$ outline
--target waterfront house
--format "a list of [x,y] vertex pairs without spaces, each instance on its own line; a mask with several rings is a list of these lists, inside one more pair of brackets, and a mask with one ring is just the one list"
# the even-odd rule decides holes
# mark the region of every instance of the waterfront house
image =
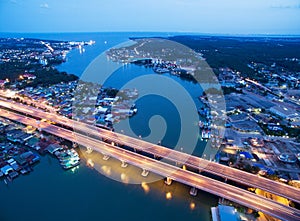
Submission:
[[12,173],[14,171],[12,167],[9,165],[5,165],[4,167],[0,168],[1,172],[5,175],[9,175],[7,174],[11,171]]

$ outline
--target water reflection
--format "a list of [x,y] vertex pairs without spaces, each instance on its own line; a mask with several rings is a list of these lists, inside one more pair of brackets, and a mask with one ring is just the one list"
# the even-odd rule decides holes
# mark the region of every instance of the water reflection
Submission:
[[193,210],[195,209],[196,205],[194,202],[191,202],[190,205],[190,209]]
[[143,182],[142,181],[141,186],[146,194],[149,193],[150,189],[149,185],[145,182]]
[[[172,202],[172,204],[184,203],[186,205],[185,209],[194,213],[203,215],[205,208],[207,209],[208,205],[217,205],[217,198],[211,195],[200,190],[198,191],[198,195],[195,197],[190,196],[189,191],[191,187],[176,182],[172,182],[170,186],[165,184],[164,178],[151,172],[145,177],[142,176],[142,169],[134,166],[130,164],[126,167],[122,167],[121,161],[112,157],[107,160],[103,160],[103,155],[94,151],[91,153],[87,153],[83,147],[80,152],[80,154],[82,159],[88,167],[96,170],[101,174],[111,178],[111,179],[118,180],[123,184],[132,186],[142,190],[143,194],[147,195],[147,197],[155,199],[159,198],[161,199],[165,199],[166,202]],[[154,180],[159,180],[155,182],[150,182]],[[183,169],[186,166],[182,165]]]
[[171,200],[172,198],[172,193],[171,192],[167,192],[166,195],[166,199]]
[[92,159],[88,159],[86,165],[91,168],[95,167],[94,166],[94,161],[93,163]]
[[102,166],[101,167],[101,168],[104,173],[105,174],[109,176],[111,175],[111,167],[104,165]]
[[128,184],[129,182],[129,178],[125,173],[121,173],[121,176],[120,174],[121,180],[124,182],[122,183]]

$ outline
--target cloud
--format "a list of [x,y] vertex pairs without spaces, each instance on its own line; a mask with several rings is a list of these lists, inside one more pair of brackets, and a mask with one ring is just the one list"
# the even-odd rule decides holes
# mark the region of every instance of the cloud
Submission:
[[46,3],[42,3],[44,4],[40,4],[40,8],[42,8],[49,9],[49,5]]
[[11,0],[8,2],[15,4],[19,3],[16,1],[18,0]]

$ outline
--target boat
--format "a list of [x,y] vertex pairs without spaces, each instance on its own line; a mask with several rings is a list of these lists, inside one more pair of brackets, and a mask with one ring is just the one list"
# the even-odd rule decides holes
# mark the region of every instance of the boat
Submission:
[[165,68],[156,68],[155,67],[154,72],[162,74],[164,73],[168,73],[171,71],[169,69]]
[[59,161],[61,166],[65,169],[70,169],[74,167],[79,165],[80,163],[80,158],[78,153],[73,149],[64,149],[66,150],[59,151],[59,152],[55,154]]
[[22,175],[29,173],[31,171],[28,169],[24,168],[20,171]]
[[204,127],[204,123],[201,121],[200,120],[198,124],[200,129],[203,129]]
[[71,149],[72,150],[66,150],[62,151],[58,154],[56,155],[60,162],[71,160],[78,160],[79,162],[80,158],[78,154],[75,150]]
[[60,162],[74,160],[78,160],[79,161],[80,160],[79,156],[76,156],[67,155],[59,157],[59,160]]
[[205,139],[209,139],[211,137],[210,130],[208,129],[203,129],[201,133],[202,138]]
[[67,170],[77,166],[80,164],[80,161],[70,161],[65,164],[61,164],[63,168]]

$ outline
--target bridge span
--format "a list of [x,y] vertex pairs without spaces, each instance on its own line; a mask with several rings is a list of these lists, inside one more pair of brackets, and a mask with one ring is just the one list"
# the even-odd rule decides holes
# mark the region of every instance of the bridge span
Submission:
[[101,153],[104,153],[117,159],[121,159],[133,165],[147,170],[165,177],[169,177],[177,181],[227,199],[245,206],[272,216],[282,220],[300,220],[300,213],[297,209],[287,206],[266,198],[230,185],[180,168],[136,153],[98,140],[79,133],[74,132],[68,129],[62,128],[58,126],[50,124],[46,122],[37,122],[35,118],[28,117],[6,110],[0,109],[0,116],[28,125],[30,125],[48,133],[52,134],[90,148]]
[[188,166],[195,169],[213,174],[235,182],[247,185],[251,187],[258,188],[263,190],[286,198],[295,202],[300,203],[300,189],[256,175],[207,160],[178,151],[174,150],[158,145],[153,144],[140,139],[134,138],[118,133],[99,128],[95,126],[73,120],[53,113],[45,112],[39,109],[8,100],[0,99],[0,106],[9,109],[16,111],[20,113],[42,119],[47,119],[61,125],[72,128],[76,128],[76,131],[81,134],[90,136],[97,139],[106,139],[115,143],[131,147],[137,150],[141,151],[184,165]]

